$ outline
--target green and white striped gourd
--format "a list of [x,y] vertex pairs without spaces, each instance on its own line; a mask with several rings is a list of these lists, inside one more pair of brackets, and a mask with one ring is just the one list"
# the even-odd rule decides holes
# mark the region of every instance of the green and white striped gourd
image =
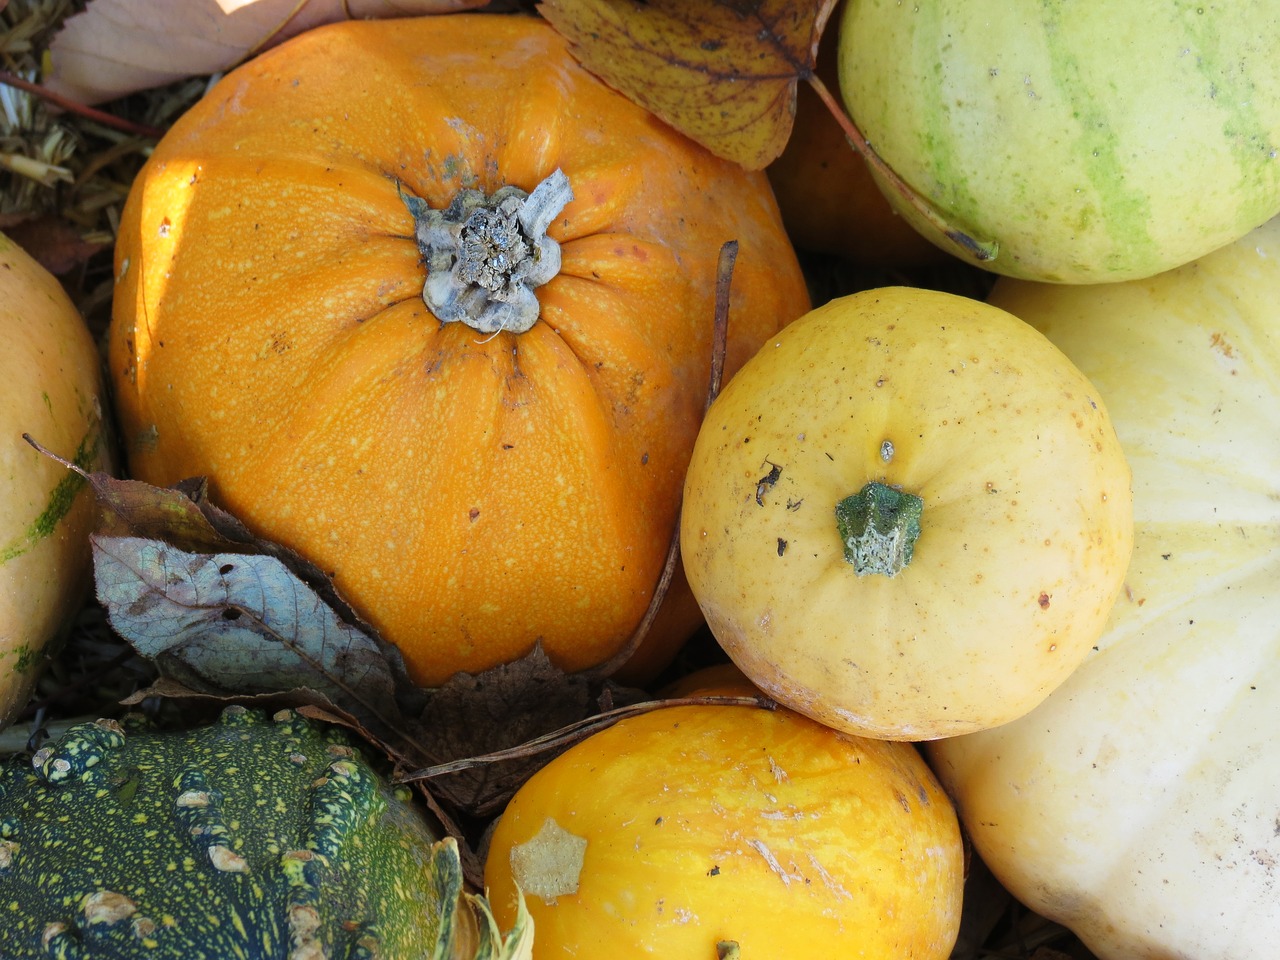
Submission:
[[[1034,280],[1081,283],[1137,279],[1175,268],[1236,240],[1280,212],[1280,8],[1271,0],[1076,3],[1057,0],[847,0],[840,21],[840,89],[850,113],[881,158],[954,228],[998,248],[986,266],[999,273]],[[887,193],[902,214],[944,249],[960,249],[891,190]]]

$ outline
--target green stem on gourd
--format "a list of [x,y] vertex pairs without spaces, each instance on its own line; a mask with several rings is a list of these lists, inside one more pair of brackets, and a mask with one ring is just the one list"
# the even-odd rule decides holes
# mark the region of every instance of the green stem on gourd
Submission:
[[921,533],[922,498],[876,481],[870,481],[858,492],[839,501],[835,506],[836,525],[844,547],[844,556],[858,575],[877,574],[894,577],[911,562],[915,542]]

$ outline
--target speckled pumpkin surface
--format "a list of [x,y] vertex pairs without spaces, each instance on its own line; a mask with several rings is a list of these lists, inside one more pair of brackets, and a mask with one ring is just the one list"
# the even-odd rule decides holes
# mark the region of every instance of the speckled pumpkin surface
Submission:
[[0,954],[7,960],[43,958],[320,960],[324,958],[413,958],[450,956],[462,880],[455,844],[438,840],[404,794],[391,789],[337,730],[284,710],[274,716],[230,706],[215,724],[190,731],[164,733],[102,721],[78,725],[30,759],[12,758],[0,770]]
[[[425,687],[509,663],[540,645],[555,665],[572,672],[599,665],[624,651],[653,597],[676,524],[683,478],[705,403],[711,367],[717,260],[722,243],[737,240],[725,358],[728,377],[780,327],[808,310],[809,294],[765,176],[715,157],[585,71],[548,22],[525,15],[462,14],[337,23],[309,31],[235,69],[169,129],[132,185],[118,235],[109,363],[131,476],[160,486],[207,475],[211,498],[255,530],[318,563],[354,609],[403,653],[410,676]],[[701,623],[695,604],[681,606],[676,588],[667,657]]]

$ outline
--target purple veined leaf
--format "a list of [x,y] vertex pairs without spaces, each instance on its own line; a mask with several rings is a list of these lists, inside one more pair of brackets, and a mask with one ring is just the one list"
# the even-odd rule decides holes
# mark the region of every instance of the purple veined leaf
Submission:
[[280,560],[270,556],[227,553],[191,553],[160,541],[130,536],[93,536],[92,541],[98,599],[106,609],[110,625],[142,655],[154,660],[162,673],[201,693],[257,694],[307,687],[318,691],[357,716],[372,716],[389,725],[396,691],[396,671],[378,641],[343,620]]

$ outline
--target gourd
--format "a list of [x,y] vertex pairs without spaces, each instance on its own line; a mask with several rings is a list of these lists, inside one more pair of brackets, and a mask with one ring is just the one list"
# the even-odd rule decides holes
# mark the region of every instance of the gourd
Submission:
[[0,352],[0,728],[9,722],[28,700],[49,647],[63,633],[79,610],[89,588],[89,531],[93,521],[93,500],[80,478],[23,440],[24,432],[48,449],[88,470],[111,469],[110,449],[103,422],[101,359],[88,328],[56,278],[4,235],[0,233],[0,326],[6,347]]
[[1244,0],[1227,4],[1119,2],[1087,5],[998,0],[847,0],[840,23],[840,88],[850,115],[884,161],[938,215],[930,221],[892,189],[888,199],[924,234],[951,252],[966,252],[947,232],[958,231],[994,247],[982,265],[998,273],[1040,281],[1087,283],[1137,279],[1172,269],[1236,240],[1280,211],[1280,64],[1272,54],[1280,40],[1280,11],[1268,0]]
[[[729,705],[666,706],[619,722],[570,748],[531,777],[512,798],[491,835],[485,866],[485,884],[500,924],[514,916],[516,883],[523,890],[537,932],[534,960],[588,956],[725,957],[736,947],[741,957],[804,958],[827,956],[945,960],[958,935],[965,855],[952,806],[912,744],[851,738],[788,710]],[[698,694],[743,693],[742,685],[695,688]]]
[[923,740],[991,727],[1026,713],[1072,672],[1095,641],[1121,588],[1133,538],[1129,468],[1097,390],[1055,346],[1014,316],[977,300],[935,291],[891,286],[832,300],[786,327],[744,366],[714,401],[700,430],[686,481],[680,541],[687,577],[713,635],[746,676],[779,702],[838,729],[865,736]]
[[[623,654],[654,593],[675,529],[681,484],[709,387],[716,265],[722,243],[737,240],[726,364],[731,374],[767,336],[809,307],[804,282],[765,176],[717,159],[584,71],[546,21],[523,15],[461,14],[336,24],[309,31],[233,71],[170,129],[136,180],[121,220],[109,358],[130,471],[157,485],[207,474],[211,497],[256,530],[317,562],[361,615],[403,652],[412,678],[425,685],[512,661],[540,644],[557,666],[577,671]],[[684,637],[700,624],[695,604],[673,629]]]
[[499,935],[484,899],[464,891],[456,841],[442,837],[410,801],[406,788],[392,788],[339,730],[284,709],[270,718],[263,712],[229,705],[214,724],[183,731],[160,731],[110,720],[79,724],[27,761],[13,757],[0,767],[0,898],[6,905],[4,956],[12,960],[103,957],[190,960],[248,956],[267,960],[378,957],[387,960],[417,960],[424,957],[526,958],[531,930],[517,908],[509,937]]
[[1275,881],[1280,852],[1276,799],[1280,794],[1280,710],[1280,451],[1275,416],[1280,383],[1280,222],[1274,220],[1232,246],[1151,280],[1076,289],[1001,280],[991,300],[1040,328],[1089,375],[1105,399],[1134,472],[1135,544],[1126,586],[1103,633],[1076,673],[1029,715],[999,729],[931,744],[929,755],[956,801],[978,852],[1009,891],[1033,909],[1072,928],[1101,960],[1244,960],[1274,954],[1280,927]]

